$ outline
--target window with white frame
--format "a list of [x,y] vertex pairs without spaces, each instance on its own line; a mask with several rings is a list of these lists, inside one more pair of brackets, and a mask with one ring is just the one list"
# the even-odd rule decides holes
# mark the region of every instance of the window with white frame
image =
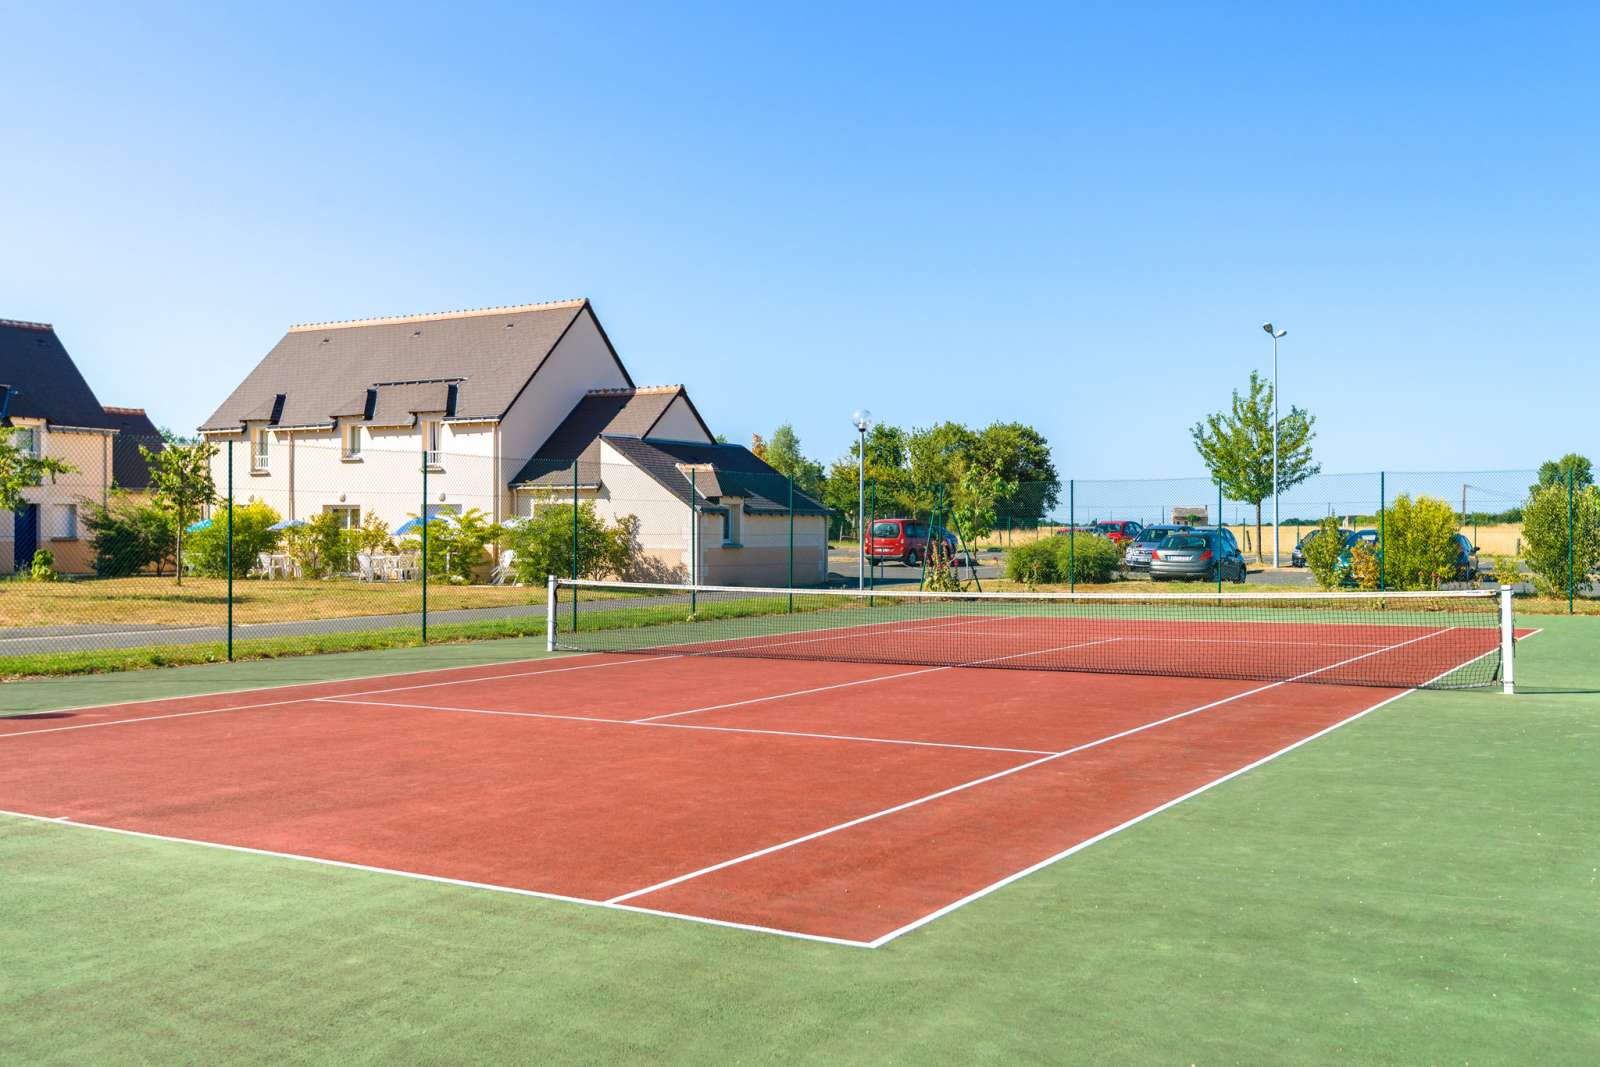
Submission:
[[348,458],[359,458],[361,451],[361,428],[359,424],[348,424],[343,431],[343,457]]
[[442,422],[438,419],[423,419],[422,426],[426,464],[430,467],[443,468],[442,431]]
[[78,504],[64,504],[57,506],[57,516],[54,537],[61,540],[78,540]]
[[741,544],[742,528],[742,501],[738,499],[725,502],[726,508],[723,514],[723,541],[725,545],[736,546]]
[[253,428],[251,432],[251,469],[257,471],[267,471],[270,466],[270,428],[263,426]]
[[338,520],[339,528],[347,530],[359,529],[361,525],[361,515],[359,506],[353,505],[327,505],[322,509],[325,513],[335,515]]
[[19,427],[14,430],[13,444],[23,455],[38,458],[41,454],[41,436],[37,428],[30,427]]

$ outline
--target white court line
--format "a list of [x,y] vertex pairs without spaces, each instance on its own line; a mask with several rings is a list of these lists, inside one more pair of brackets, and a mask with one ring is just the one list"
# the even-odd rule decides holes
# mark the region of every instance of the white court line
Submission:
[[1114,637],[1090,641],[966,662],[961,664],[935,666],[889,675],[843,682],[809,689],[758,697],[630,720],[637,723],[650,723],[665,719],[777,700],[786,698],[930,673],[981,665],[1116,641],[1121,638]]
[[1266,691],[1385,652],[1394,650],[1451,631],[1447,627],[1374,652],[1369,652],[1283,680],[1271,683],[1128,729],[1031,761],[803,835],[610,898],[611,903],[645,895],[872,821],[1081,752]]
[[[439,884],[478,889],[618,911],[646,914],[714,926],[850,947],[875,948],[940,916],[1028,873],[1034,872],[1077,850],[1071,849],[943,909],[869,942],[806,933],[625,904],[619,904],[401,870],[364,865],[299,854],[272,851],[199,840],[155,834],[28,813],[0,810],[0,816],[152,840],[192,845],[232,852],[318,864],[325,866],[390,875]],[[1332,727],[1177,799],[1184,800],[1328,732]],[[1339,727],[1416,690],[1407,690],[1335,725]],[[1175,800],[1122,825],[1119,830],[1172,806]],[[1542,631],[1535,629],[1516,638],[1520,641]],[[1458,669],[1459,665],[1435,677],[1443,677]],[[1103,840],[1113,830],[1094,839]]]
[[[869,946],[876,948],[1055,863],[1213,788],[1259,767],[1437,681],[1484,656],[1480,655],[1443,671],[1417,686],[1391,696],[1259,759],[1216,778],[1034,864],[999,880],[873,940]],[[1517,637],[1520,641],[1541,631],[1536,629]]]
[[513,711],[406,703],[353,700],[338,698],[318,698],[318,702],[359,707],[380,707],[519,718],[541,719],[614,725],[776,736],[994,752],[1014,754],[1047,755],[1051,751],[942,742],[755,728],[615,719],[567,714]]
[[2,816],[85,830],[98,831],[141,839],[197,846],[250,855],[289,860],[364,872],[396,876],[438,884],[489,891],[616,911],[667,917],[707,925],[783,936],[803,940],[860,948],[870,947],[867,942],[805,933],[663,910],[583,898],[496,884],[432,875],[400,869],[368,865],[313,856],[132,830],[56,817],[0,809]]

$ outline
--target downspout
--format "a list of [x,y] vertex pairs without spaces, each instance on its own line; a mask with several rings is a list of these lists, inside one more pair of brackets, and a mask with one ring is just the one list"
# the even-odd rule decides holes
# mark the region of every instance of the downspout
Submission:
[[293,521],[296,517],[295,486],[295,439],[293,430],[287,430],[285,434],[288,447],[289,457],[288,484],[288,518]]
[[[493,524],[498,526],[501,521],[504,488],[502,484],[501,456],[501,425],[497,422],[493,425],[492,434],[491,495],[493,502]],[[501,547],[497,539],[493,546],[493,558],[495,566],[499,567],[501,560]]]

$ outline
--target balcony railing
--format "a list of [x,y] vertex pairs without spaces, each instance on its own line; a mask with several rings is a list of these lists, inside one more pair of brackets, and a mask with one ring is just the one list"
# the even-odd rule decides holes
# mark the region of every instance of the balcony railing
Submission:
[[445,453],[441,450],[427,450],[424,455],[425,465],[430,469],[442,470],[444,467],[444,461]]

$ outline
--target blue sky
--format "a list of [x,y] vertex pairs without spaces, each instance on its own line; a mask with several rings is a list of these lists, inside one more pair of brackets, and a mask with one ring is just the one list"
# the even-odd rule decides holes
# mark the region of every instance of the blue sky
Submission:
[[1570,449],[1596,451],[1593,319],[1596,292],[1600,18],[1593,7],[1381,6],[904,7],[727,11],[699,6],[269,7],[243,15],[6,3],[8,91],[0,101],[0,316],[53,321],[104,403],[145,405],[161,423],[193,428],[293,323],[589,296],[638,382],[685,382],[711,425],[737,442],[792,421],[807,451],[828,461],[847,449],[856,405],[906,426],[1016,418],[1045,431],[1064,477],[1175,476],[1201,472],[1186,429],[1271,357],[1261,320],[1284,324],[1283,400],[1312,408],[1326,470],[1523,468]]

